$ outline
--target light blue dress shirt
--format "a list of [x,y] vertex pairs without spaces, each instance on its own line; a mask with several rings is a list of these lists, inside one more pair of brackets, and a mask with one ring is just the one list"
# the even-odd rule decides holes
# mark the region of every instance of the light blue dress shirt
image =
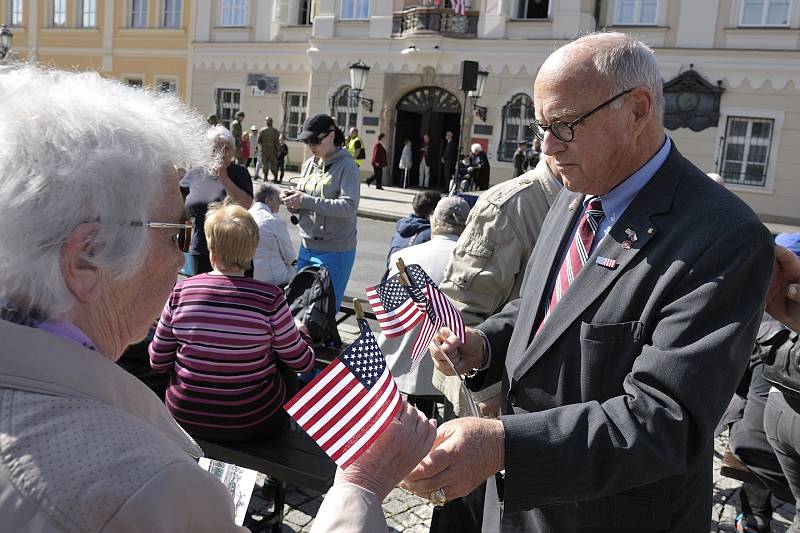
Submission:
[[[620,218],[638,193],[650,180],[667,159],[672,144],[670,138],[665,136],[665,140],[658,152],[637,171],[606,194],[598,197],[601,201],[604,217],[599,224],[597,235],[593,241],[590,253],[594,251],[599,243],[609,232],[613,226]],[[595,196],[586,196],[583,201],[584,211],[589,202]]]

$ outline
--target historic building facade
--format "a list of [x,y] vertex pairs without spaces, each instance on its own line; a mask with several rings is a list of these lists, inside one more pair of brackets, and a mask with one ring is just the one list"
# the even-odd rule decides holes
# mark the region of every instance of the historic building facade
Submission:
[[154,87],[186,97],[191,72],[188,68],[189,40],[189,23],[193,0],[0,0],[0,21],[13,31],[13,48],[17,59],[26,59],[63,68],[97,71],[104,75],[121,79],[132,85]]
[[[530,140],[532,84],[539,66],[555,46],[583,33],[606,27],[635,34],[656,49],[664,78],[667,103],[665,122],[678,148],[702,169],[722,174],[728,185],[768,221],[800,223],[796,207],[800,194],[800,56],[800,0],[466,0],[465,14],[457,14],[447,0],[0,0],[3,21],[13,29],[16,54],[65,67],[94,68],[132,83],[175,90],[205,114],[217,113],[226,123],[239,108],[247,114],[246,124],[260,127],[268,115],[290,140],[289,164],[297,164],[306,156],[303,145],[292,141],[307,115],[330,112],[344,129],[358,127],[370,153],[379,133],[384,133],[394,176],[403,140],[409,138],[416,149],[424,132],[430,133],[436,151],[446,131],[453,131],[467,145],[477,141],[486,147],[492,166],[492,184],[511,177],[511,156],[519,140]],[[474,60],[489,74],[479,101],[459,90],[461,61]],[[348,67],[359,60],[370,68],[360,99],[354,98]],[[434,183],[442,187],[441,168],[434,167]]]

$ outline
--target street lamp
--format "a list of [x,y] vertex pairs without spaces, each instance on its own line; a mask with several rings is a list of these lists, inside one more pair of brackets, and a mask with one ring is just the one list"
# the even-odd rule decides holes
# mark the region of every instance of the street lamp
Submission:
[[478,99],[482,97],[485,89],[485,85],[489,72],[479,70],[477,77],[476,88],[474,91],[470,91],[468,95],[472,97],[473,109],[475,114],[484,122],[486,122],[487,108],[477,104]]
[[351,86],[351,91],[354,93],[351,97],[357,107],[359,101],[367,112],[372,112],[373,106],[373,100],[368,98],[362,98],[360,95],[366,85],[367,77],[370,69],[371,68],[360,60],[348,66],[349,67]]
[[11,50],[13,35],[11,31],[5,24],[0,27],[0,61],[6,60],[7,56],[10,60],[13,56]]

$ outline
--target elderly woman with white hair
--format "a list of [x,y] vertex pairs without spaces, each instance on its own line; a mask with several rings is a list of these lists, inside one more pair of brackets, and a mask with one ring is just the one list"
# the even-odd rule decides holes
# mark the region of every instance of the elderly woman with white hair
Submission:
[[236,151],[236,144],[233,134],[222,126],[215,126],[207,130],[207,139],[214,146],[210,164],[190,169],[180,181],[181,190],[185,197],[185,207],[193,222],[194,228],[189,249],[192,261],[193,274],[210,272],[213,268],[210,262],[208,248],[204,230],[204,221],[209,204],[221,201],[229,196],[246,209],[250,207],[253,195],[253,187],[251,177],[245,168],[233,162]]
[[468,171],[477,190],[486,190],[489,188],[490,174],[490,166],[487,155],[480,143],[472,143],[471,150],[470,161]]
[[[93,73],[58,72],[24,65],[0,68],[0,228],[0,395],[0,514],[3,531],[55,531],[245,532],[234,524],[232,500],[223,484],[195,464],[202,451],[180,428],[157,397],[142,383],[114,363],[126,346],[143,338],[169,295],[184,259],[178,246],[185,215],[174,164],[202,164],[212,148],[205,136],[205,121],[173,97],[131,88]],[[31,116],[42,126],[31,129]]]
[[[0,209],[0,398],[0,529],[4,532],[38,532],[247,533],[247,528],[235,526],[232,499],[224,484],[196,464],[202,453],[149,388],[114,363],[126,346],[143,338],[170,294],[184,259],[178,246],[184,217],[175,164],[201,164],[211,151],[204,119],[172,96],[131,88],[93,73],[60,72],[24,65],[0,67]],[[329,495],[343,496],[317,513],[317,531],[345,531],[342,520],[352,518],[365,505],[377,506],[402,477],[428,453],[436,434],[435,426],[406,403],[368,452],[338,474]],[[30,128],[31,116],[42,122],[42,128]],[[375,517],[385,530],[385,520]]]
[[296,262],[295,247],[289,234],[286,222],[278,216],[281,207],[280,190],[274,185],[264,183],[255,185],[254,190],[254,201],[249,211],[258,226],[259,232],[259,240],[253,261],[253,277],[258,280],[271,283],[280,286],[286,285],[294,276],[296,272],[295,266]]

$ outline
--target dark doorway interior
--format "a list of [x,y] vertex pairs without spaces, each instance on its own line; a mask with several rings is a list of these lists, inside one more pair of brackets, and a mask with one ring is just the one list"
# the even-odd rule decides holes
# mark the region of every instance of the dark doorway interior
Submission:
[[415,187],[419,184],[420,149],[423,134],[427,132],[431,140],[431,148],[430,189],[446,189],[449,181],[443,177],[443,165],[440,163],[446,131],[452,131],[458,143],[461,105],[453,94],[438,87],[423,87],[412,92],[403,97],[398,104],[393,150],[392,171],[393,185],[402,186],[402,173],[398,167],[405,139],[411,139],[414,163],[408,186]]

